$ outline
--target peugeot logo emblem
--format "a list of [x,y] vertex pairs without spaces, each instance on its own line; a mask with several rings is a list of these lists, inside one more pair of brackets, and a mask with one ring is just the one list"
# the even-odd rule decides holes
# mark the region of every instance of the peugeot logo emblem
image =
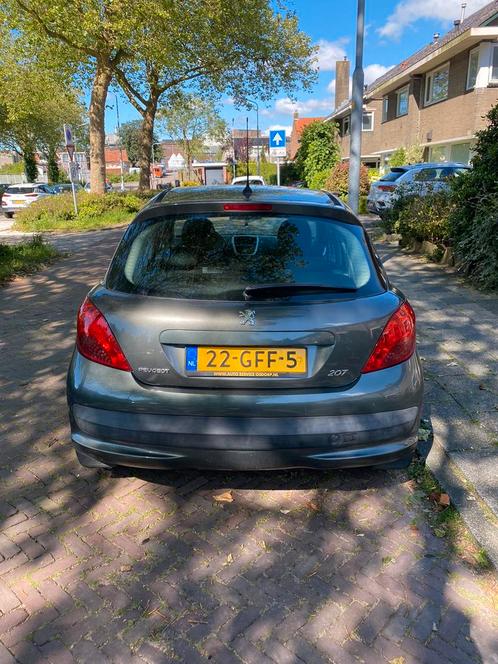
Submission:
[[239,314],[240,321],[241,325],[245,325],[247,324],[251,326],[254,326],[256,322],[255,318],[256,314],[257,313],[253,310],[245,309],[247,310],[240,311]]

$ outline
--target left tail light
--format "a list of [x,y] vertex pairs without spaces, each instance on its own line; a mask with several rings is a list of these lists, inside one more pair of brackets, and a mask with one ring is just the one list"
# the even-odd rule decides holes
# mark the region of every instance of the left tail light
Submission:
[[401,363],[409,359],[412,355],[415,349],[416,343],[416,324],[415,314],[410,304],[406,300],[394,313],[389,320],[377,342],[373,351],[363,369],[361,373],[367,373],[391,367]]
[[132,371],[131,367],[128,362],[105,318],[99,310],[87,297],[79,309],[77,320],[77,348],[81,355],[94,362],[116,369],[124,371]]

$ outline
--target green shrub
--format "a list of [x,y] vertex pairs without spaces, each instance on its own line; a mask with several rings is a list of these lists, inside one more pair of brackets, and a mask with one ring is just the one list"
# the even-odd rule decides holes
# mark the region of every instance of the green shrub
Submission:
[[52,261],[59,256],[59,252],[51,245],[43,242],[40,236],[35,236],[29,240],[13,245],[0,244],[0,283],[7,281],[17,275],[29,273]]
[[[473,218],[465,233],[461,233],[456,249],[459,268],[467,275],[474,284],[481,288],[486,289],[498,290],[498,194],[490,195],[481,201],[477,207]],[[459,212],[456,208],[451,219]]]
[[391,168],[406,165],[407,162],[406,151],[404,147],[400,147],[391,154],[389,158],[389,167]]
[[423,196],[412,196],[405,199],[404,204],[399,208],[399,213],[394,225],[394,230],[401,235],[403,245],[409,244],[414,241],[429,241],[439,245],[448,246],[450,239],[450,231],[449,218],[454,206],[450,192],[442,191]]
[[328,167],[327,169],[320,171],[315,172],[311,178],[308,184],[310,189],[320,190],[325,188],[328,179],[330,175],[330,170]]
[[[135,173],[127,173],[123,175],[123,182],[138,182],[140,178],[140,173],[133,172]],[[111,174],[108,179],[111,183],[115,183],[119,184],[121,181],[121,174]]]
[[[345,162],[340,162],[333,167],[326,182],[326,187],[328,190],[341,196],[347,196],[349,191],[349,165]],[[370,186],[370,182],[367,167],[362,164],[360,170],[360,196],[367,196]]]
[[139,211],[151,194],[146,192],[139,195],[135,193],[122,193],[114,192],[101,195],[81,192],[77,194],[78,210],[78,216],[75,215],[71,193],[47,197],[35,202],[17,214],[15,224],[16,229],[30,231],[71,230],[82,230],[129,222],[132,215]]

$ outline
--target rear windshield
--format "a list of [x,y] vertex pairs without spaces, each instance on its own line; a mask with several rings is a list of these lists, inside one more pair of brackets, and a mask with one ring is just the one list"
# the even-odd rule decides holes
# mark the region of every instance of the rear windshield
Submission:
[[[361,227],[322,218],[292,215],[270,215],[233,213],[221,216],[193,214],[172,216],[132,224],[121,241],[107,275],[107,288],[124,292],[176,298],[218,300],[242,300],[245,287],[273,284],[317,284],[358,290],[358,294],[371,295],[382,291]],[[351,293],[306,294],[305,298],[351,297]]]
[[6,193],[11,194],[23,194],[32,193],[38,190],[37,189],[36,187],[20,187],[12,186],[7,189]]
[[395,181],[400,177],[408,171],[401,169],[399,170],[392,170],[388,173],[387,173],[380,178],[380,181],[384,181],[391,182]]

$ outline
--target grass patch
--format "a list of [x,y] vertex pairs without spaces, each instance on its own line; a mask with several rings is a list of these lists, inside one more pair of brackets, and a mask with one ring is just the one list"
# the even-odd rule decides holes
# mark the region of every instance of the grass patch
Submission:
[[14,245],[0,244],[0,283],[4,283],[11,280],[14,276],[27,274],[35,271],[59,257],[60,253],[52,246],[46,243],[39,237],[35,237],[30,240]]
[[55,196],[46,197],[32,204],[18,213],[15,220],[14,229],[26,232],[45,232],[49,231],[66,232],[77,232],[100,229],[129,223],[136,214],[155,192],[135,193],[119,193],[115,192],[102,195],[92,194],[81,192],[78,196],[78,216],[74,211],[72,193]]
[[418,487],[414,494],[424,505],[424,512],[431,528],[435,535],[446,540],[452,553],[460,558],[469,566],[475,570],[483,572],[492,569],[492,565],[485,551],[481,548],[465,525],[462,518],[456,508],[452,505],[440,505],[440,496],[445,493],[436,479],[422,461],[415,460],[408,469],[411,478]]

